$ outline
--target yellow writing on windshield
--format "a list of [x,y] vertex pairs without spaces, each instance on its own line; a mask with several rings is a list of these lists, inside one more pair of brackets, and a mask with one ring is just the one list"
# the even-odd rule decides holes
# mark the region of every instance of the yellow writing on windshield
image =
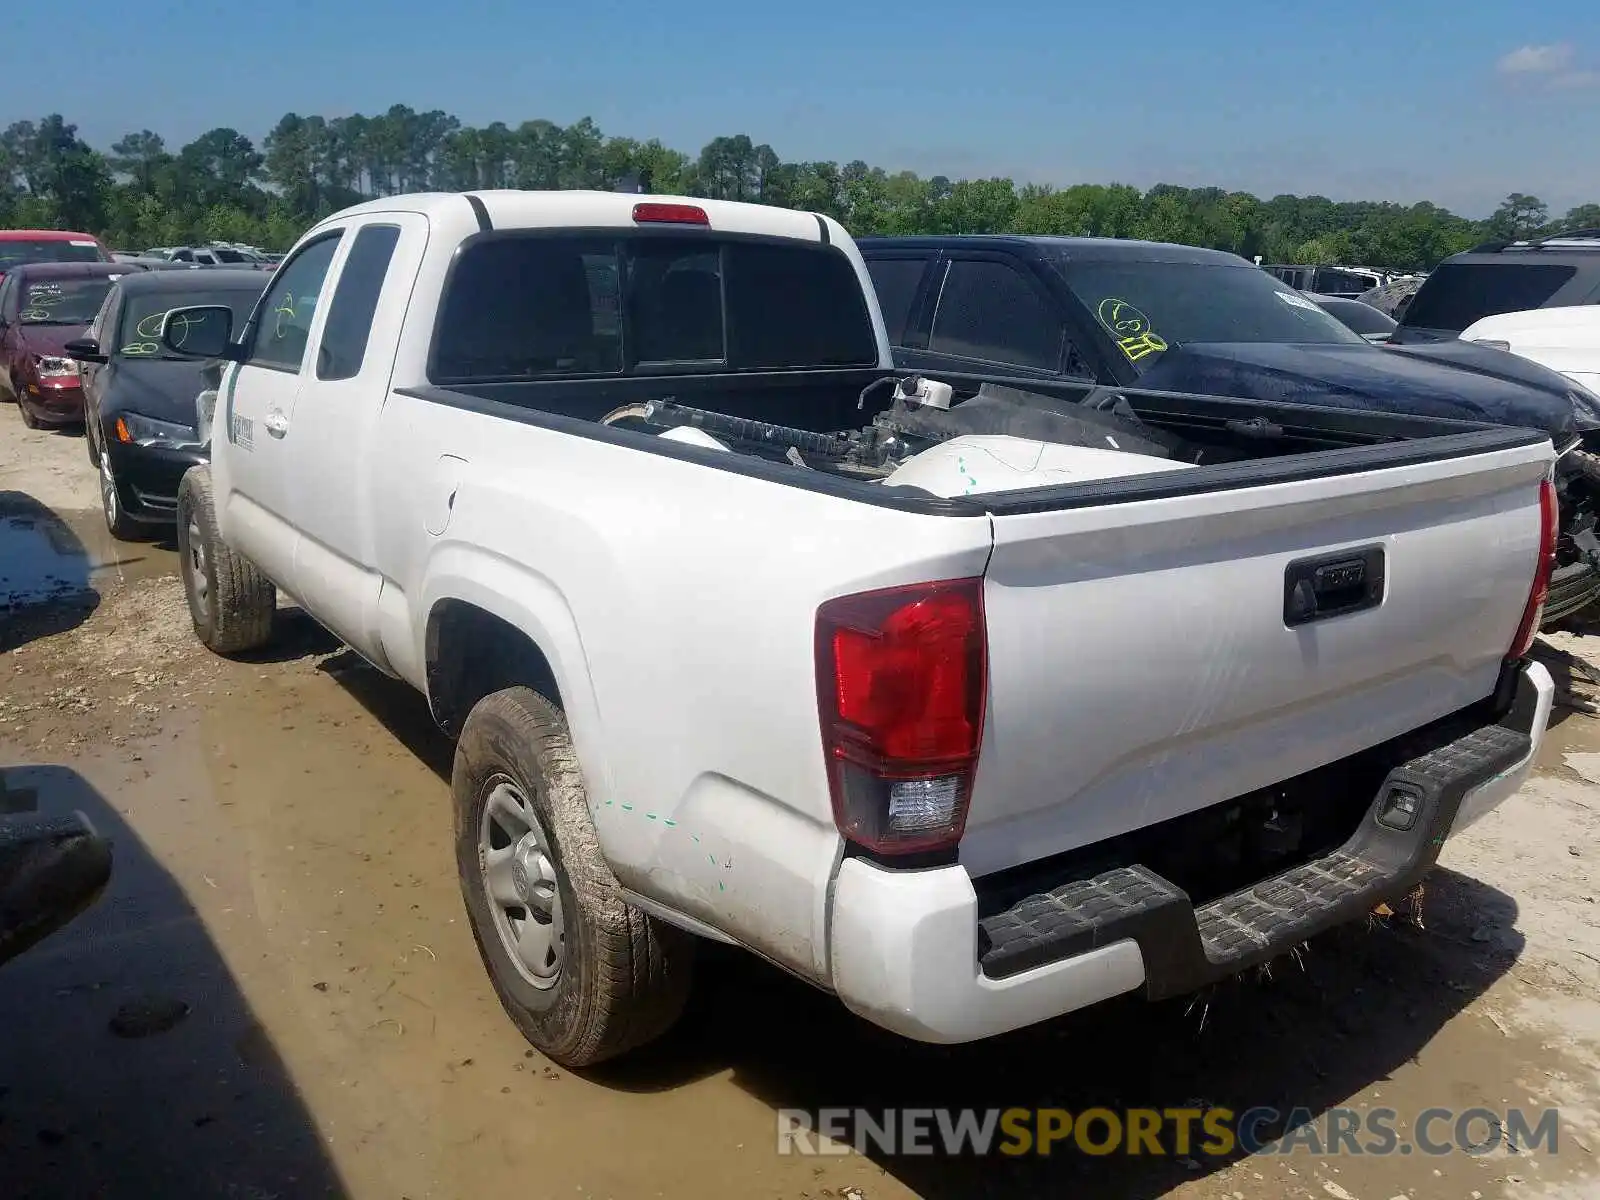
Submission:
[[1168,343],[1153,331],[1148,317],[1135,306],[1119,298],[1109,297],[1100,302],[1096,310],[1097,319],[1112,335],[1119,347],[1130,362],[1136,362],[1148,355],[1168,350]]

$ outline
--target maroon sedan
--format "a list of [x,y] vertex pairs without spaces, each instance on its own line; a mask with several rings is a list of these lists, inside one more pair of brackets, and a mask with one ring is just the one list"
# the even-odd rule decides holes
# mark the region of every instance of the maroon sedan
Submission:
[[63,354],[65,343],[82,336],[98,314],[114,280],[130,271],[123,263],[27,263],[8,271],[0,285],[0,394],[7,394],[18,403],[24,423],[32,428],[81,424],[84,419],[83,390],[77,362]]

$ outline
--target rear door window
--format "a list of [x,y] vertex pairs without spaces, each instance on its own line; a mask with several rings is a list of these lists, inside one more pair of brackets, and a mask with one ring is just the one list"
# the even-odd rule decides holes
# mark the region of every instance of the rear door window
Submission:
[[354,378],[361,370],[381,290],[399,238],[399,227],[392,225],[367,225],[358,233],[342,268],[320,339],[316,373],[319,380],[338,380]]
[[1059,369],[1065,334],[1064,323],[1040,292],[1017,268],[997,260],[951,260],[935,311],[928,349],[933,352],[1051,371]]
[[1577,269],[1570,265],[1508,262],[1444,264],[1431,273],[1406,310],[1402,324],[1410,328],[1434,329],[1458,333],[1483,317],[1543,307],[1575,274]]
[[887,330],[890,343],[897,346],[904,346],[912,309],[926,268],[927,258],[882,258],[868,260],[867,264]]

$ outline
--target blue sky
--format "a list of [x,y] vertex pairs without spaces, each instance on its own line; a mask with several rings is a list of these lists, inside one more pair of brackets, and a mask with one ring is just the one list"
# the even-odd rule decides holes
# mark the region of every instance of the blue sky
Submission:
[[693,153],[714,135],[744,132],[788,158],[862,159],[893,169],[1050,182],[1176,183],[1410,202],[1427,198],[1478,217],[1512,189],[1536,193],[1558,211],[1600,198],[1600,0],[1553,0],[1520,5],[1401,0],[1386,5],[1240,1],[1223,6],[1160,0],[1100,4],[883,0],[855,4],[614,1],[522,6],[479,0],[337,0],[250,5],[221,20],[204,0],[147,0],[130,19],[121,0],[82,0],[69,6],[21,5],[7,14],[7,45],[52,49],[48,72],[13,69],[0,74],[0,114],[6,122],[59,110],[101,148],[126,131],[150,127],[175,146],[218,124],[259,139],[284,112],[370,113],[398,103],[450,111],[468,123],[593,117],[607,133],[656,138]]

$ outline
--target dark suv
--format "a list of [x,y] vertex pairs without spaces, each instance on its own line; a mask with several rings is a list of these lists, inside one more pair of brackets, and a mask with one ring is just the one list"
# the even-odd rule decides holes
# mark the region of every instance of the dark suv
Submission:
[[1530,241],[1486,243],[1444,260],[1429,276],[1408,305],[1391,340],[1401,344],[1453,339],[1480,318],[1509,312],[1600,303],[1600,228],[1569,231]]

